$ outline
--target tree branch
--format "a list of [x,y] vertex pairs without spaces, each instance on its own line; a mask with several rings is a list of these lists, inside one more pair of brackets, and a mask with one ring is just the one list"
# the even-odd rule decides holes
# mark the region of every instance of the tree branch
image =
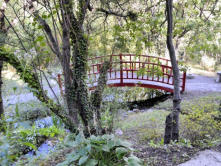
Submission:
[[84,21],[87,10],[90,5],[90,0],[80,0],[79,3],[80,10],[78,20],[80,26],[82,26]]
[[34,69],[30,66],[27,66],[27,64],[24,68],[22,64],[19,60],[19,59],[14,56],[14,54],[9,53],[2,48],[0,48],[0,61],[4,61],[7,63],[8,63],[14,67],[19,75],[20,75],[20,78],[23,79],[24,82],[28,84],[28,86],[32,89],[30,90],[41,102],[45,103],[50,110],[59,117],[60,117],[65,124],[71,131],[75,132],[78,130],[77,126],[72,126],[75,125],[79,125],[73,123],[73,117],[70,116],[66,114],[62,106],[57,104],[53,101],[53,100],[49,98],[45,92],[41,87],[41,85],[39,81],[38,82],[38,77],[36,73],[33,72]]
[[28,1],[28,6],[24,8],[27,8],[28,7],[30,12],[31,12],[38,22],[43,28],[49,39],[52,45],[53,49],[52,51],[55,51],[58,58],[61,60],[61,53],[57,42],[56,41],[55,37],[53,35],[52,31],[50,27],[47,23],[38,13],[38,11],[36,11],[34,5],[33,6],[33,1]]
[[59,59],[61,59],[61,55],[60,50],[58,44],[55,39],[52,33],[52,31],[50,27],[45,20],[41,18],[37,12],[34,12],[33,14],[37,19],[39,23],[43,28],[47,35],[52,45],[54,50],[55,50],[56,54],[57,55]]
[[129,12],[127,14],[119,13],[109,10],[106,10],[102,8],[98,8],[95,10],[103,13],[107,16],[111,15],[124,18],[129,18],[133,21],[136,21],[137,19],[137,14],[131,11],[127,11]]

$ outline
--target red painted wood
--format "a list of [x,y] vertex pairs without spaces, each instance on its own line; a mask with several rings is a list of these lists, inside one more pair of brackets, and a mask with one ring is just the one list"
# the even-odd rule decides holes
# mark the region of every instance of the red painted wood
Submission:
[[[142,83],[142,80],[157,82],[162,83],[166,85],[173,85],[173,75],[170,60],[163,58],[151,56],[143,55],[139,55],[139,56],[131,54],[122,54],[118,55],[115,55],[96,57],[88,59],[89,70],[88,71],[89,78],[95,78],[95,82],[92,83],[96,83],[97,80],[99,75],[100,69],[104,61],[109,58],[111,65],[110,69],[108,71],[109,76],[108,80],[119,80],[119,83],[113,83],[108,85],[108,86],[113,87],[117,87],[130,86],[128,87],[138,86],[146,88],[151,88],[158,89],[170,92],[173,92],[173,89],[171,89],[165,86],[151,85],[144,82]],[[186,74],[184,71],[181,78],[180,78],[182,82],[181,87],[181,92],[185,91],[185,88]],[[124,79],[126,80],[130,79],[139,80],[141,83],[124,83]],[[162,76],[160,77],[157,72],[153,72],[155,67],[162,69]],[[140,76],[139,77],[137,73],[140,69],[144,69],[142,68],[146,68],[146,72]],[[58,75],[58,81],[60,89],[62,89],[61,75]],[[96,87],[91,87],[90,90],[94,89]]]
[[63,95],[62,83],[61,78],[61,74],[58,74],[58,83],[61,95],[62,97]]
[[120,83],[123,84],[123,63],[122,54],[120,54]]
[[185,90],[185,88],[186,80],[185,82],[186,78],[186,72],[184,71],[182,80],[183,80],[182,88],[182,92],[186,91]]

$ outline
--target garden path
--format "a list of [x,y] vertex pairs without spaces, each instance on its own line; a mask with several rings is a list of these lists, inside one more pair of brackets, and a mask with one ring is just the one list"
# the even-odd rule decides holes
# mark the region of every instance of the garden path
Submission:
[[[215,77],[211,77],[199,75],[194,75],[194,78],[192,79],[187,79],[186,82],[186,89],[185,93],[189,93],[202,92],[221,92],[221,83],[219,83],[215,82]],[[18,103],[25,103],[33,100],[35,101],[38,99],[31,93],[26,93],[24,94],[7,96],[3,97],[4,106],[12,105]],[[59,95],[60,93],[59,87],[58,86],[54,86],[53,89],[55,93],[55,94]],[[45,89],[46,90],[48,91],[49,96],[53,98],[54,96],[52,92],[49,87],[46,86]]]

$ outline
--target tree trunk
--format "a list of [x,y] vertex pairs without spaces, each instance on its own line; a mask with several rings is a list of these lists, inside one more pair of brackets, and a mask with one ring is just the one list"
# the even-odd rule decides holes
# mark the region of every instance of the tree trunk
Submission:
[[[2,6],[0,8],[0,33],[1,37],[0,42],[0,47],[4,45],[5,43],[5,37],[7,32],[5,26],[5,10],[7,6],[7,3],[10,1],[8,0],[4,0],[4,2],[2,2]],[[2,76],[3,62],[4,61],[0,60],[0,119],[4,114],[3,102],[2,95],[2,84],[3,84],[2,80]]]
[[103,128],[102,130],[101,119],[101,114],[100,109],[102,101],[102,95],[107,82],[107,74],[108,70],[110,67],[110,62],[106,62],[108,61],[104,62],[100,70],[100,75],[98,81],[98,85],[95,90],[91,95],[91,97],[90,99],[94,115],[94,121],[96,122],[95,127],[96,125],[96,134],[98,135],[102,134]]
[[172,113],[169,114],[166,119],[166,125],[165,130],[164,143],[166,144],[170,143],[171,140],[176,141],[180,140],[179,139],[179,121],[180,105],[181,101],[180,90],[180,78],[179,69],[176,58],[175,50],[173,44],[173,17],[172,12],[173,4],[173,0],[167,0],[166,3],[167,20],[168,24],[167,35],[167,45],[171,61],[173,72],[174,85],[173,102],[173,109]]
[[3,65],[3,61],[0,61],[0,119],[4,114],[3,102],[2,95],[2,83],[3,85],[2,78],[2,73]]

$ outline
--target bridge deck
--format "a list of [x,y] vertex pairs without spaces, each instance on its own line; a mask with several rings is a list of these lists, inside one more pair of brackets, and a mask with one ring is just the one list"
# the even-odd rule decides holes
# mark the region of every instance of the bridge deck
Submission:
[[[168,81],[165,83],[163,79],[163,77],[154,77],[152,81],[152,77],[149,78],[149,80],[147,75],[137,76],[136,72],[135,74],[134,72],[132,77],[132,73],[128,73],[128,74],[124,72],[123,75],[123,80],[121,80],[120,76],[121,76],[120,72],[116,72],[116,76],[115,73],[109,74],[107,76],[107,85],[110,87],[122,87],[126,86],[133,87],[135,86],[147,88],[151,88],[163,90],[170,92],[173,92],[174,87],[173,82],[173,77],[171,77],[165,81]],[[99,74],[97,74],[90,77],[89,76],[88,85],[90,90],[94,89],[97,85],[97,79],[99,76]],[[182,77],[181,80],[180,85],[180,89],[182,92]]]

